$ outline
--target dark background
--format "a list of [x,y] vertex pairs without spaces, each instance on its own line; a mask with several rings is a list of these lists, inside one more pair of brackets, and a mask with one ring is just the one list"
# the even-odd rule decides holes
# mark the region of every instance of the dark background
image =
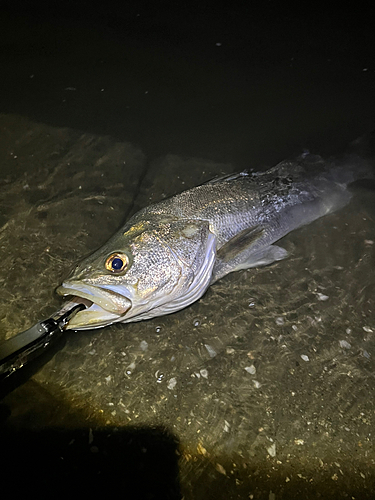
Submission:
[[342,148],[348,141],[372,128],[374,113],[374,31],[370,11],[353,3],[346,7],[328,3],[290,4],[282,2],[181,2],[19,1],[1,1],[0,20],[1,59],[0,108],[1,112],[18,113],[40,122],[79,129],[130,141],[153,157],[169,152],[191,156],[202,156],[218,161],[232,161],[241,168],[251,162],[272,162],[308,147],[316,149]]

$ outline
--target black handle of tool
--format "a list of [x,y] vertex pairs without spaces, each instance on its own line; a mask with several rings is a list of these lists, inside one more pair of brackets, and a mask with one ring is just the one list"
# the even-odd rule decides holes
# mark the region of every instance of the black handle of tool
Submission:
[[78,304],[57,319],[49,318],[39,322],[27,330],[16,335],[0,344],[0,380],[8,377],[24,366],[24,365],[42,354],[50,343],[58,338],[62,335],[65,324],[79,311],[86,307],[82,304]]

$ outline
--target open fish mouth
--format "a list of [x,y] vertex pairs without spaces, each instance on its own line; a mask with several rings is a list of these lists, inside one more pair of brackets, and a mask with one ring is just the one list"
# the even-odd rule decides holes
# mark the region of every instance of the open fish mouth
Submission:
[[[64,282],[64,283],[56,289],[57,293],[64,296],[73,296],[68,305],[75,303],[83,303],[86,307],[84,310],[77,313],[69,322],[66,326],[66,329],[74,329],[72,330],[98,328],[122,320],[127,311],[131,308],[132,304],[131,300],[124,296],[111,290],[74,281]],[[63,310],[68,306],[65,305]]]

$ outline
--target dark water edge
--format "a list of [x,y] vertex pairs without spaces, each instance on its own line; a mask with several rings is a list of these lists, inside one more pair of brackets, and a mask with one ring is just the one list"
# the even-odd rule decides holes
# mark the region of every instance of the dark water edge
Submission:
[[[56,310],[62,302],[53,292],[75,261],[102,244],[130,215],[143,206],[222,174],[248,167],[263,168],[306,148],[318,153],[341,153],[349,141],[373,128],[374,112],[374,78],[372,32],[364,14],[327,16],[328,10],[309,12],[288,11],[269,1],[267,7],[209,6],[161,9],[148,2],[115,7],[98,3],[65,2],[53,10],[47,2],[3,2],[0,11],[0,225],[0,338],[8,338]],[[361,185],[348,207],[286,237],[279,243],[290,252],[290,258],[271,267],[236,273],[213,285],[199,302],[173,315],[143,322],[66,335],[60,349],[31,379],[4,398],[0,406],[1,448],[5,461],[0,471],[4,485],[8,482],[16,493],[29,491],[31,483],[42,494],[66,494],[73,490],[92,496],[122,489],[125,498],[246,499],[373,498],[374,486],[374,276],[374,195],[371,186]]]
[[241,7],[241,2],[222,6],[205,3],[178,6],[167,2],[164,9],[151,2],[123,3],[122,7],[93,2],[61,2],[55,10],[49,2],[3,1],[0,13],[2,49],[1,62],[5,75],[0,84],[0,103],[2,111],[20,114],[42,123],[73,128],[130,142],[141,149],[150,158],[168,153],[207,158],[221,162],[232,162],[239,168],[275,162],[303,148],[318,148],[320,152],[343,148],[349,141],[373,127],[374,111],[373,73],[372,67],[374,39],[372,27],[364,10],[347,13],[341,9],[332,15],[316,6],[305,12],[286,8],[273,2],[257,2]]

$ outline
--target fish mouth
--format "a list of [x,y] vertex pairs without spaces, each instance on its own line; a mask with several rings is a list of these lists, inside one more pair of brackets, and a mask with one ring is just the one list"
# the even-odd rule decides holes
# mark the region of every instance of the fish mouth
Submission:
[[[77,313],[68,323],[65,328],[76,330],[97,328],[105,326],[118,321],[121,321],[123,317],[132,306],[131,300],[123,295],[107,288],[89,285],[81,282],[70,281],[64,283],[55,290],[58,294],[64,296],[73,296],[68,305],[75,303],[83,303],[86,307],[84,310]],[[62,309],[65,310],[68,304]]]

